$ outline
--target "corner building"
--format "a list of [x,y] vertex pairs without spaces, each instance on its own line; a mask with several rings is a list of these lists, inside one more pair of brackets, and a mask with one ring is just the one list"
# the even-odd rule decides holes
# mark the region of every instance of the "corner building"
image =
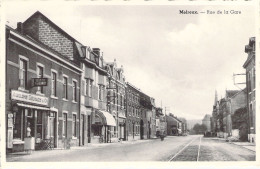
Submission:
[[[51,46],[44,43],[39,40],[40,32],[40,22],[50,26],[53,25],[42,13],[37,12],[23,23],[18,23],[17,30],[6,26],[6,117],[8,122],[6,128],[6,145],[7,151],[24,151],[24,139],[29,136],[35,137],[35,150],[46,148],[47,144],[55,148],[66,148],[67,145],[75,146],[79,145],[79,118],[80,80],[81,70],[78,65],[73,62],[66,56],[54,50]],[[43,86],[36,86],[37,79],[46,79],[42,82]],[[28,127],[31,129],[28,135]],[[56,41],[50,38],[49,41]]]
[[255,130],[256,124],[255,126],[256,120],[256,90],[255,67],[255,37],[251,37],[249,40],[249,44],[245,46],[245,53],[247,53],[248,54],[247,59],[244,64],[243,66],[246,71],[246,83],[247,89],[246,93],[247,97],[247,108],[249,120],[248,122],[249,126],[248,131],[248,140],[255,143],[255,138],[256,128]]

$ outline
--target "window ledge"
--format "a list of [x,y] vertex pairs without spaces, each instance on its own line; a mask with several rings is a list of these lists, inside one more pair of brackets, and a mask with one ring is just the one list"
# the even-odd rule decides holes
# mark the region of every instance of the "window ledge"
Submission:
[[69,101],[67,99],[64,98],[61,100],[65,101]]
[[73,136],[72,135],[72,139],[75,140],[78,138]]
[[51,95],[50,98],[54,99],[58,99],[59,98],[53,95]]
[[37,91],[36,94],[38,95],[45,96],[45,94],[40,92],[41,91]]
[[26,89],[22,87],[18,87],[18,90],[21,91],[29,93],[29,90],[26,90]]
[[72,103],[78,103],[78,102],[73,100]]

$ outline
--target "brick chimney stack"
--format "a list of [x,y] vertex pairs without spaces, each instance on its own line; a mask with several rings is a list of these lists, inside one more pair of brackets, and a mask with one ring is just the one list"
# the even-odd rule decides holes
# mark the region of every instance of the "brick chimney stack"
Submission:
[[22,22],[18,22],[17,25],[17,31],[22,34],[24,33],[23,23]]
[[100,56],[100,49],[98,48],[93,48],[93,53],[95,53],[99,58]]

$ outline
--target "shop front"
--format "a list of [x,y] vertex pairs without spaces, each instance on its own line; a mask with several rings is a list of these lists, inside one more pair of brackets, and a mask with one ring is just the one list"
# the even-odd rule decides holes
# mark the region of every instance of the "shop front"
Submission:
[[57,126],[57,113],[55,110],[48,108],[48,98],[43,96],[22,92],[23,91],[11,90],[11,104],[12,110],[7,114],[8,121],[7,148],[13,151],[23,151],[25,147],[26,140],[33,140],[35,147],[31,148],[36,150],[49,149],[53,148],[57,146],[57,130],[56,132]]
[[92,143],[110,143],[112,138],[114,137],[114,130],[116,126],[116,123],[114,117],[109,113],[105,111],[97,110],[96,109],[95,113],[91,128],[93,135]]

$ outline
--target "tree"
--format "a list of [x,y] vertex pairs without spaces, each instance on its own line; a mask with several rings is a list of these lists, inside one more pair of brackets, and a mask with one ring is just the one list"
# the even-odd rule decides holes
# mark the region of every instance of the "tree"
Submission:
[[206,125],[202,124],[198,124],[198,123],[194,125],[193,129],[195,132],[195,134],[203,134],[207,129]]
[[248,127],[248,120],[247,109],[246,107],[242,107],[244,108],[237,109],[233,115],[232,116],[232,128],[235,129],[239,129],[240,140],[245,141],[247,141]]

